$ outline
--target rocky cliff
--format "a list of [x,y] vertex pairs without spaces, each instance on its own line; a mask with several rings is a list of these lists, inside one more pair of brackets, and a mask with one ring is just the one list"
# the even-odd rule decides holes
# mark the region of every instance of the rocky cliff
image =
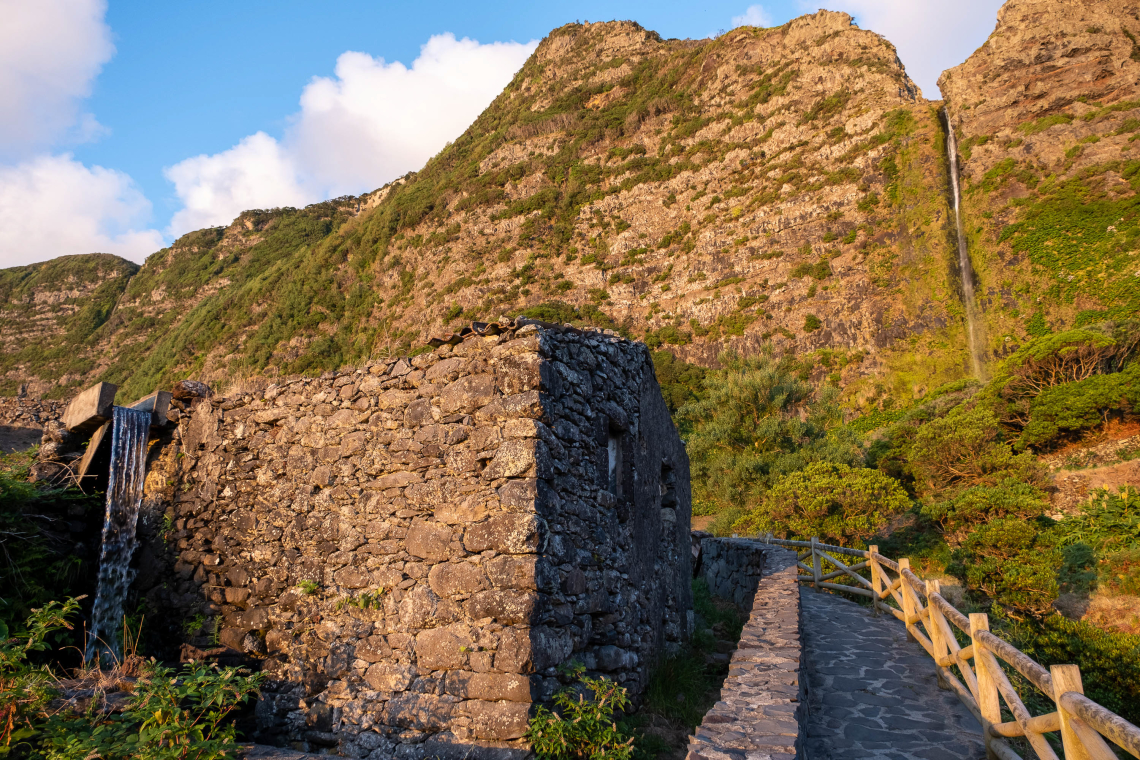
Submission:
[[982,283],[980,292],[991,352],[998,355],[1013,348],[1021,338],[1071,326],[1135,316],[1140,308],[1140,226],[1137,198],[1140,178],[1140,2],[1012,0],[1001,9],[993,35],[963,64],[945,72],[939,81],[963,156],[964,209],[973,261]]
[[866,406],[910,398],[970,372],[946,151],[945,105],[960,141],[968,232],[991,360],[1040,330],[1136,313],[1135,162],[1127,159],[1137,127],[1137,3],[1010,0],[987,44],[941,80],[947,103],[927,101],[909,80],[889,41],[824,10],[772,29],[740,28],[711,41],[667,40],[630,22],[565,26],[550,33],[512,82],[466,132],[421,169],[365,197],[339,199],[308,208],[246,212],[228,227],[194,232],[152,256],[129,281],[109,318],[82,341],[56,331],[68,357],[82,357],[85,375],[5,349],[0,365],[7,382],[61,394],[77,383],[105,377],[135,396],[189,373],[220,381],[251,374],[312,372],[408,350],[462,322],[528,311],[548,319],[609,326],[707,366],[724,347],[753,353],[766,345],[801,357],[806,371],[844,387],[852,403]]

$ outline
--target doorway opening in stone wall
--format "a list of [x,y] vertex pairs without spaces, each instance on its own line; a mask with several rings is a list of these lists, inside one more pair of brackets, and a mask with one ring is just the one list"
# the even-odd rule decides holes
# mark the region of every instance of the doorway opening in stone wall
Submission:
[[[665,760],[682,760],[687,754],[690,737],[719,698],[722,685],[728,674],[730,660],[748,616],[746,611],[729,600],[713,595],[705,579],[697,577],[692,584],[695,627],[689,644],[673,655],[660,659],[652,669],[644,700],[640,708],[624,720],[624,728],[634,734],[640,756]],[[662,510],[672,490],[666,477],[672,470],[662,466]]]

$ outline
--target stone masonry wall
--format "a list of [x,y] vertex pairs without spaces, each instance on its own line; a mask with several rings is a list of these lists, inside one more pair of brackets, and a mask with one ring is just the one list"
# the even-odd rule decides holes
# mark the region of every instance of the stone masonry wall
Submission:
[[721,689],[720,699],[705,716],[690,742],[686,760],[790,760],[801,757],[806,688],[803,672],[800,603],[795,552],[747,539],[701,538],[701,571],[716,594],[733,598],[732,590],[725,587],[731,578],[741,579],[737,589],[752,596],[750,616],[731,660],[729,673]]
[[235,398],[203,400],[182,411],[174,433],[151,453],[135,590],[192,657],[223,646],[256,660],[271,678],[257,707],[258,740],[310,751],[331,746],[349,757],[508,756],[526,751],[522,739],[533,702],[549,698],[560,685],[556,665],[574,659],[625,684],[635,696],[645,688],[648,664],[686,639],[690,594],[688,461],[657,386],[646,347],[601,333],[529,324],[493,337],[473,335],[420,356],[281,384]]

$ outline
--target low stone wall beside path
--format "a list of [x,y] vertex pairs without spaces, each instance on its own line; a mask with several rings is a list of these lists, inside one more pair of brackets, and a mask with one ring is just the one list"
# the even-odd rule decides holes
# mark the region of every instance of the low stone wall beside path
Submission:
[[747,539],[719,538],[694,534],[700,545],[700,575],[706,579],[713,594],[730,599],[751,612],[735,652],[719,700],[707,714],[690,741],[687,760],[789,760],[802,756],[801,743],[806,698],[802,656],[800,603],[795,552]]

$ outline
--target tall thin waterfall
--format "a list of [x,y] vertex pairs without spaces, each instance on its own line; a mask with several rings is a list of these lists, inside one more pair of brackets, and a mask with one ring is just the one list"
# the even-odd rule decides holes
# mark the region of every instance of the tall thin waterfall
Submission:
[[136,525],[142,499],[151,412],[115,406],[113,411],[111,459],[97,588],[86,656],[89,661],[105,651],[122,658],[122,643],[118,637],[121,631],[124,599],[132,578],[130,562],[136,543]]
[[948,108],[945,111],[947,126],[947,149],[950,165],[950,173],[955,213],[959,267],[961,276],[967,323],[967,331],[968,347],[974,376],[979,379],[984,379],[984,351],[980,337],[975,292],[975,277],[968,251],[968,244],[963,225],[960,207],[960,194],[956,139]]

